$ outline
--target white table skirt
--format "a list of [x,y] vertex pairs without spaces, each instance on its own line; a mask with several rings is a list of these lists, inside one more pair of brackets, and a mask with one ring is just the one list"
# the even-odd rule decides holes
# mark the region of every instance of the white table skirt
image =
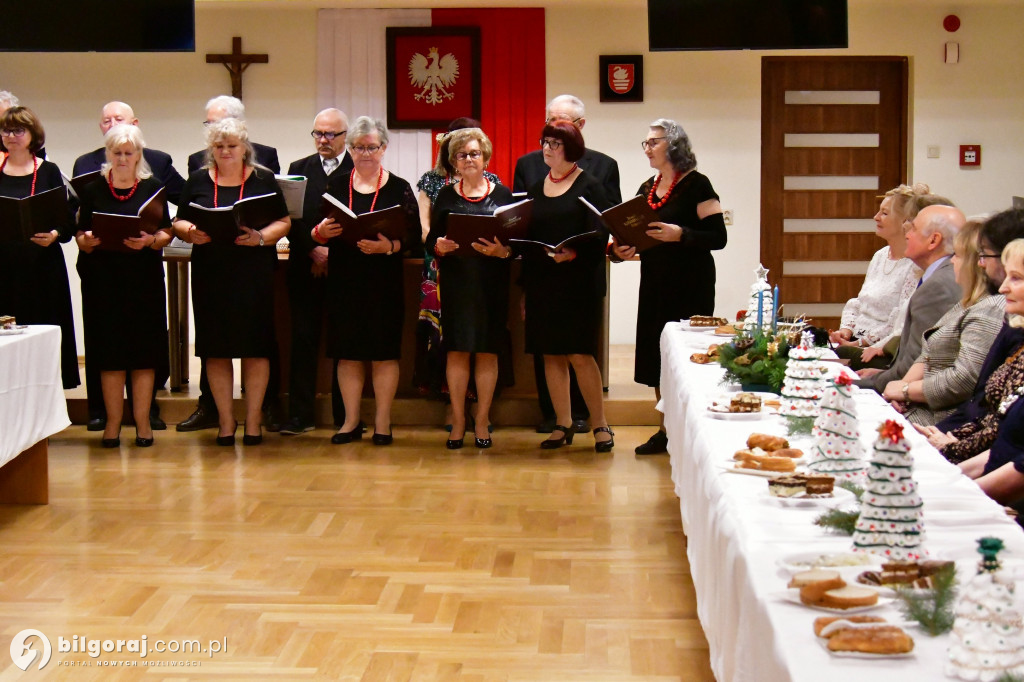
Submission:
[[[720,682],[842,681],[905,682],[909,679],[941,680],[948,637],[931,638],[915,627],[908,630],[915,640],[915,654],[912,658],[868,660],[832,657],[815,640],[811,626],[815,617],[826,614],[783,600],[788,574],[777,567],[778,559],[799,552],[849,552],[852,538],[827,534],[811,522],[822,510],[783,508],[768,498],[766,479],[725,472],[728,462],[752,431],[786,436],[784,417],[771,416],[755,421],[725,421],[707,417],[708,399],[739,387],[722,386],[723,371],[717,364],[697,365],[688,357],[723,339],[670,322],[661,336],[662,369],[661,387],[672,472],[687,541],[687,553],[696,590],[699,617],[709,642],[712,669]],[[915,460],[915,477],[924,502],[925,546],[933,557],[957,560],[961,583],[969,578],[977,558],[975,539],[989,534],[1002,538],[1007,546],[1002,558],[1024,557],[1024,532],[990,499],[948,462],[904,421]],[[886,419],[904,420],[873,391],[859,390],[855,393],[862,441],[869,458],[878,426]],[[874,613],[898,621],[899,613],[889,606]],[[810,438],[793,445],[807,450]]]
[[22,334],[0,336],[0,467],[36,443],[70,426],[62,384],[60,365],[61,332],[59,327],[47,325],[31,325]]

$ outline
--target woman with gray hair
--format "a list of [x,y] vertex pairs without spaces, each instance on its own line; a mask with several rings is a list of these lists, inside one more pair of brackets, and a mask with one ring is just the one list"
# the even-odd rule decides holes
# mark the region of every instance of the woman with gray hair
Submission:
[[[192,295],[195,323],[195,354],[206,359],[209,382],[220,420],[217,445],[234,446],[236,425],[233,415],[233,358],[241,358],[246,408],[244,443],[252,446],[262,442],[261,408],[269,377],[269,356],[275,351],[273,270],[277,258],[274,244],[288,233],[291,223],[282,193],[272,173],[254,164],[254,154],[244,120],[225,118],[207,127],[207,165],[190,175],[183,190],[174,229],[178,237],[195,245],[192,251]],[[193,222],[199,216],[185,209],[192,203],[209,208],[229,207],[244,199],[268,194],[275,195],[274,220],[263,226],[242,226],[233,243],[213,243],[209,234]]]
[[83,188],[76,238],[80,252],[77,266],[81,281],[86,361],[98,369],[107,418],[102,440],[103,447],[117,447],[123,414],[123,396],[128,375],[131,382],[137,446],[146,448],[154,443],[149,414],[156,368],[166,361],[167,336],[166,297],[161,250],[172,238],[166,201],[162,201],[160,227],[154,234],[142,232],[115,245],[105,244],[92,230],[94,213],[102,213],[134,216],[162,187],[143,157],[144,141],[138,126],[121,124],[110,128],[104,138],[106,161],[101,168],[101,177]]
[[387,128],[382,121],[361,115],[348,129],[349,151],[355,166],[350,173],[332,174],[326,191],[358,215],[400,206],[405,216],[406,230],[404,239],[390,239],[379,232],[376,239],[361,239],[353,245],[341,239],[342,226],[328,216],[310,231],[314,241],[328,246],[328,355],[337,359],[337,372],[345,410],[345,422],[331,440],[332,444],[346,444],[362,438],[363,427],[360,417],[360,406],[365,378],[364,362],[369,361],[376,405],[375,425],[372,442],[380,446],[392,444],[391,408],[398,385],[404,306],[402,251],[419,245],[420,228],[417,201],[408,182],[384,169],[382,163],[389,137]]
[[[719,198],[708,178],[696,170],[696,160],[688,136],[679,124],[669,119],[658,119],[650,124],[648,136],[640,143],[657,175],[643,183],[638,191],[662,220],[650,223],[646,234],[663,243],[641,253],[641,278],[638,301],[634,381],[655,388],[656,395],[660,400],[660,335],[665,324],[697,314],[710,315],[714,313],[716,272],[712,251],[725,248],[727,236]],[[635,450],[637,454],[646,455],[667,452],[667,436],[663,426],[656,434]],[[611,246],[616,259],[629,260],[637,253],[633,246],[616,242]]]

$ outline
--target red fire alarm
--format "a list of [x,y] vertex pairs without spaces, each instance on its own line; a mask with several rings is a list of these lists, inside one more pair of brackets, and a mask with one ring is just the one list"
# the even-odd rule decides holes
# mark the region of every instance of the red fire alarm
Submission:
[[960,145],[960,167],[979,167],[981,164],[981,145]]

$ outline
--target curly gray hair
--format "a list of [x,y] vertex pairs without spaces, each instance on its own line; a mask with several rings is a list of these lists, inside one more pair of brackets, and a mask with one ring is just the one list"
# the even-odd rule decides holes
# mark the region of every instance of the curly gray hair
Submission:
[[649,128],[663,130],[665,139],[668,146],[667,155],[675,170],[682,173],[696,168],[697,162],[688,136],[681,126],[671,119],[660,118],[649,124]]

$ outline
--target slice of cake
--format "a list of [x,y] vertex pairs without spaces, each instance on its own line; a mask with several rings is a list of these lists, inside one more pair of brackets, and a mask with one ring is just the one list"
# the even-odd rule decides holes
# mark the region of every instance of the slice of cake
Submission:
[[803,495],[807,493],[807,479],[799,475],[781,476],[768,480],[768,486],[769,494],[774,497],[780,497],[789,498]]
[[744,392],[735,394],[730,401],[729,411],[735,413],[752,413],[761,411],[761,398],[753,393]]

